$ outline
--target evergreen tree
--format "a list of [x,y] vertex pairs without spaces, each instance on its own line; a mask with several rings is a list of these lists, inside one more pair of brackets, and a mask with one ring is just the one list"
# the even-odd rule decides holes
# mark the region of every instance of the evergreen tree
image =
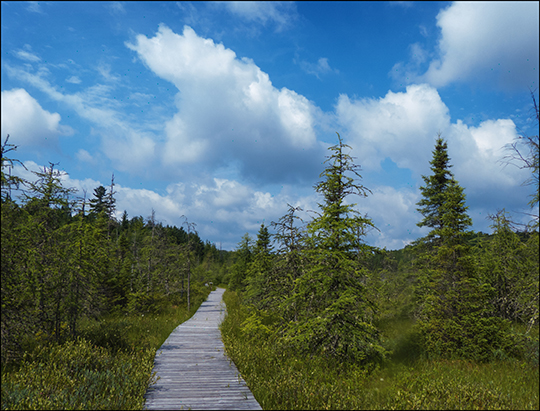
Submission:
[[95,216],[102,212],[107,212],[107,196],[106,189],[104,186],[100,186],[95,188],[93,193],[94,197],[90,201],[90,213]]
[[297,309],[294,300],[289,303],[289,299],[293,293],[296,281],[302,274],[305,264],[305,256],[303,252],[303,246],[305,238],[305,227],[296,225],[295,222],[298,221],[303,224],[303,220],[295,214],[298,211],[304,211],[299,207],[294,207],[288,203],[288,212],[277,221],[270,224],[277,230],[273,237],[278,243],[277,256],[273,268],[269,271],[268,286],[268,291],[264,297],[263,306],[274,309],[280,312],[284,318],[288,319],[297,320]]
[[258,253],[270,253],[271,251],[270,239],[270,235],[268,231],[268,228],[262,223],[259,231],[255,246],[255,252]]
[[228,280],[229,280],[228,286],[232,290],[244,290],[246,283],[246,277],[250,262],[251,264],[253,253],[253,240],[247,232],[238,244],[236,255],[237,257],[235,262],[231,267]]
[[353,158],[343,151],[348,147],[338,134],[338,143],[328,149],[333,153],[325,160],[328,165],[321,175],[324,179],[315,186],[316,191],[324,196],[324,203],[320,204],[321,213],[308,224],[307,253],[309,268],[296,282],[295,292],[288,302],[295,305],[298,321],[291,321],[285,327],[283,339],[301,350],[313,354],[317,353],[343,360],[369,362],[383,357],[385,351],[380,344],[378,331],[372,324],[375,307],[367,298],[367,294],[363,283],[366,272],[357,265],[358,254],[367,250],[361,238],[373,224],[369,218],[362,216],[354,208],[355,204],[346,204],[345,199],[351,195],[366,196],[369,190],[355,181],[351,174],[361,180],[360,167],[353,162]]
[[538,232],[531,233],[527,241],[522,241],[518,235],[512,228],[510,218],[506,211],[502,210],[492,217],[493,222],[492,227],[494,231],[494,235],[484,248],[480,258],[481,267],[485,280],[493,287],[494,291],[490,304],[493,308],[494,314],[505,319],[522,322],[531,326],[538,322],[538,269],[539,263]]
[[114,182],[114,174],[113,172],[111,179],[111,184],[109,188],[109,192],[107,193],[106,200],[106,210],[109,221],[109,229],[110,227],[110,223],[114,218],[114,213],[116,209],[116,200],[114,196],[117,193],[114,190],[115,183]]
[[266,296],[269,291],[269,272],[272,267],[272,260],[270,240],[270,235],[266,226],[262,223],[258,234],[253,253],[253,259],[248,268],[246,275],[246,282],[247,284],[246,291],[247,300],[260,307],[261,300]]
[[428,177],[422,175],[425,185],[420,188],[423,198],[416,204],[420,206],[417,210],[425,217],[416,225],[423,227],[437,228],[430,232],[426,238],[427,242],[439,243],[441,231],[444,225],[442,218],[442,207],[446,201],[445,194],[452,177],[450,170],[451,166],[449,163],[450,160],[447,151],[447,144],[442,137],[438,134],[431,164],[432,175]]
[[33,292],[31,285],[25,279],[27,275],[25,268],[28,256],[31,251],[27,235],[28,215],[11,197],[11,188],[18,188],[19,184],[24,184],[23,180],[11,175],[11,168],[18,160],[9,158],[8,153],[16,150],[16,146],[9,143],[9,134],[0,147],[1,165],[0,169],[1,177],[1,219],[1,237],[0,241],[1,253],[0,263],[2,280],[1,293],[2,308],[1,323],[1,359],[2,365],[13,358],[17,357],[20,350],[20,343],[26,334],[35,332],[35,312],[32,298]]
[[421,189],[424,199],[418,203],[424,206],[420,211],[424,214],[424,220],[419,224],[433,227],[426,239],[431,239],[433,247],[426,256],[429,263],[424,270],[423,282],[425,293],[421,299],[420,319],[417,324],[428,352],[434,355],[449,357],[462,357],[479,360],[488,360],[493,351],[504,346],[507,340],[504,334],[505,323],[493,316],[489,302],[492,297],[493,289],[489,284],[483,282],[470,251],[466,238],[472,221],[468,215],[463,190],[449,171],[448,158],[446,154],[446,145],[439,136],[432,162],[434,174],[431,178],[424,178],[427,186]]

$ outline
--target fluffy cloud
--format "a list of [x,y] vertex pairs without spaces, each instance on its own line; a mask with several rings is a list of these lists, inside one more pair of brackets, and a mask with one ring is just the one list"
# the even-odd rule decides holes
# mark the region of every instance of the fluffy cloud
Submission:
[[60,125],[61,117],[59,113],[52,113],[43,109],[39,103],[24,89],[14,89],[1,92],[1,132],[3,137],[10,133],[13,143],[20,144],[26,146],[52,146],[56,145],[58,137],[64,135],[71,135],[74,131],[68,126]]
[[273,87],[268,75],[260,70],[252,60],[245,58],[239,59],[233,51],[208,39],[200,38],[189,26],[184,27],[183,35],[178,35],[162,24],[153,39],[139,34],[133,44],[127,44],[156,75],[174,84],[179,90],[176,101],[178,112],[165,125],[166,141],[163,152],[163,161],[169,167],[179,169],[188,166],[199,166],[206,170],[214,169],[236,163],[243,175],[254,179],[299,180],[321,163],[315,157],[322,152],[315,133],[317,115],[320,110],[306,98],[286,88],[279,90]]
[[357,206],[358,210],[372,218],[378,230],[371,230],[366,237],[367,243],[381,247],[385,246],[389,249],[400,249],[414,240],[427,234],[427,230],[416,225],[421,219],[420,215],[416,210],[417,206],[416,204],[420,199],[420,194],[418,190],[404,189],[398,190],[392,187],[386,186],[380,186],[373,190],[373,194],[363,199],[359,200]]
[[[504,147],[508,144],[513,142],[517,137],[516,127],[512,120],[505,119],[483,121],[478,127],[468,127],[459,120],[448,128],[449,154],[454,165],[453,171],[460,184],[465,187],[469,205],[475,206],[489,202],[493,204],[504,204],[517,207],[522,206],[526,195],[523,187],[519,187],[527,176],[527,171],[512,167],[504,167],[502,161],[506,153]],[[491,210],[492,214],[497,210]]]
[[[347,95],[341,95],[336,106],[337,121],[344,126],[347,143],[353,147],[352,155],[358,157],[358,163],[362,165],[367,174],[380,171],[380,163],[388,157],[401,168],[411,169],[414,179],[421,183],[420,175],[431,175],[429,162],[432,158],[435,139],[439,131],[448,142],[448,152],[453,166],[452,170],[459,182],[465,189],[469,206],[482,208],[474,211],[478,214],[494,213],[498,204],[504,204],[508,207],[520,208],[525,204],[526,190],[519,185],[527,178],[527,171],[512,167],[503,167],[501,161],[505,155],[504,146],[514,141],[518,135],[513,121],[509,119],[486,120],[475,127],[469,127],[460,120],[455,123],[451,123],[447,108],[434,88],[425,84],[408,86],[406,92],[398,93],[388,92],[385,97],[378,99],[351,100]],[[392,216],[399,201],[389,201],[386,209]],[[379,221],[387,221],[388,217],[381,216]],[[380,207],[373,207],[376,216]],[[489,204],[493,204],[493,208],[488,209]],[[414,212],[414,208],[408,211]]]
[[244,232],[256,233],[263,219],[268,226],[271,221],[276,221],[285,213],[287,202],[294,202],[290,197],[282,193],[275,195],[267,192],[254,189],[250,186],[233,180],[215,178],[207,183],[194,182],[186,183],[177,183],[169,185],[165,193],[160,194],[154,191],[117,186],[117,202],[118,216],[125,209],[131,217],[139,215],[145,217],[150,215],[152,208],[155,210],[157,219],[165,224],[181,225],[183,221],[182,216],[187,216],[190,222],[196,222],[198,231],[201,237],[214,241],[222,241],[224,249],[233,249]]
[[401,168],[409,168],[418,176],[426,171],[425,159],[432,148],[432,143],[437,132],[447,128],[450,120],[448,109],[435,89],[427,85],[408,85],[406,92],[388,92],[385,97],[378,99],[370,99],[352,100],[346,95],[340,95],[336,107],[336,112],[339,122],[347,131],[347,138],[355,149],[353,154],[359,158],[359,162],[366,169],[379,169],[381,162],[388,156]]
[[452,82],[473,81],[488,82],[491,86],[496,85],[505,89],[524,89],[538,87],[539,41],[539,2],[455,2],[439,13],[437,17],[437,25],[442,32],[438,43],[437,57],[431,61],[425,73],[420,75],[419,61],[413,61],[411,52],[411,62],[396,64],[392,71],[393,76],[397,73],[402,78],[409,77],[409,82],[427,82],[437,87],[444,86]]
[[[90,121],[97,127],[93,130],[102,136],[102,148],[108,158],[114,161],[117,169],[124,171],[128,170],[139,175],[149,172],[140,164],[150,164],[154,158],[155,144],[152,133],[137,128],[120,112],[120,102],[110,97],[113,86],[97,84],[87,88],[83,91],[72,94],[65,94],[61,92],[45,78],[46,68],[42,68],[36,75],[22,68],[15,67],[5,64],[7,71],[10,76],[24,81],[37,88],[54,100],[65,104],[75,111],[80,117]],[[59,126],[61,131],[69,132],[70,128]],[[18,124],[21,118],[13,118],[14,124]],[[4,119],[4,110],[2,115]],[[4,95],[2,91],[2,99]]]

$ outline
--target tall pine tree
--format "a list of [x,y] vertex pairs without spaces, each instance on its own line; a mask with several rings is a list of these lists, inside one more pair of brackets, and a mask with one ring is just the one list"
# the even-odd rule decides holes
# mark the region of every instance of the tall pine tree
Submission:
[[249,265],[247,272],[246,279],[247,284],[246,293],[248,300],[258,306],[260,305],[262,299],[267,295],[269,291],[268,287],[270,278],[269,273],[272,266],[272,248],[270,242],[270,235],[266,226],[262,223],[258,234],[253,253],[253,260]]

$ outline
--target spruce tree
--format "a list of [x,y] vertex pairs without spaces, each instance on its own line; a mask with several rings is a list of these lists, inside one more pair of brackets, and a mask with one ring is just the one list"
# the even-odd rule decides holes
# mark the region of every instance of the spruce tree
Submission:
[[246,285],[246,277],[248,269],[253,257],[253,241],[248,232],[246,233],[238,244],[237,253],[237,258],[235,262],[231,267],[228,278],[228,285],[231,290],[244,290]]
[[249,264],[246,275],[246,284],[247,282],[246,292],[247,300],[259,307],[260,307],[262,300],[268,292],[269,272],[272,265],[272,260],[270,240],[270,235],[266,226],[262,223],[258,234],[253,253],[253,261]]
[[94,197],[90,201],[90,213],[95,216],[102,212],[107,212],[107,206],[106,189],[104,186],[100,186],[95,188],[93,193]]
[[294,207],[288,203],[288,212],[277,221],[270,224],[277,230],[273,237],[277,243],[276,258],[272,269],[269,273],[269,277],[268,291],[265,297],[264,304],[270,308],[278,310],[285,319],[297,320],[297,311],[295,302],[288,301],[293,293],[296,280],[302,275],[305,265],[305,256],[303,252],[305,240],[305,227],[296,225],[297,220],[303,225],[304,221],[298,216],[294,214],[298,211],[303,211],[301,207]]
[[324,179],[315,186],[316,191],[323,195],[324,202],[318,205],[322,212],[308,224],[307,255],[309,262],[305,273],[295,282],[296,286],[294,294],[289,300],[289,304],[294,304],[297,320],[289,322],[284,331],[284,340],[306,353],[318,354],[343,360],[369,362],[384,357],[384,350],[380,344],[378,331],[372,324],[375,307],[369,300],[363,282],[367,273],[357,265],[358,252],[362,252],[367,248],[362,240],[368,228],[374,226],[371,220],[354,209],[355,204],[347,204],[346,199],[352,195],[366,196],[371,191],[357,182],[362,177],[359,173],[360,168],[345,151],[349,146],[344,144],[338,133],[338,143],[328,149],[333,153],[326,159],[327,167],[320,175]]
[[430,232],[426,238],[427,242],[439,243],[441,231],[444,224],[442,220],[442,207],[445,201],[445,194],[449,183],[453,176],[450,170],[451,166],[449,163],[450,159],[447,152],[448,148],[446,143],[439,133],[437,138],[432,160],[430,163],[433,174],[430,176],[421,176],[426,184],[420,188],[423,198],[416,204],[420,206],[417,210],[425,217],[417,225],[421,227],[429,227],[436,230]]
[[426,238],[433,247],[425,257],[429,264],[425,267],[423,279],[426,293],[422,296],[420,317],[417,326],[422,336],[424,346],[431,355],[485,360],[489,359],[493,351],[505,346],[507,340],[504,334],[504,322],[493,316],[489,302],[493,293],[493,288],[482,281],[466,240],[472,221],[467,212],[466,199],[462,188],[449,171],[449,160],[446,153],[447,145],[439,136],[431,163],[434,176],[423,178],[427,185],[421,188],[424,198],[418,203],[424,218],[419,224],[433,228]]

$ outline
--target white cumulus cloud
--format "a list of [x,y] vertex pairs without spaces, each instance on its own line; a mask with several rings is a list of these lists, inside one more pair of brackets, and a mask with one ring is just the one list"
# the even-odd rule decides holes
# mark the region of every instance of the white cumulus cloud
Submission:
[[434,58],[430,61],[427,70],[421,75],[419,61],[414,61],[413,50],[411,50],[411,61],[407,63],[397,63],[392,70],[392,75],[404,79],[409,76],[409,82],[426,82],[436,87],[440,87],[455,82],[473,81],[486,83],[505,89],[525,89],[538,87],[539,41],[539,2],[454,2],[437,14],[437,25],[440,29],[440,36]]
[[[508,206],[523,207],[526,194],[520,185],[527,177],[527,172],[516,167],[503,167],[501,161],[505,155],[503,147],[515,140],[518,136],[514,122],[510,119],[492,119],[484,121],[476,127],[466,125],[460,120],[452,123],[447,108],[434,87],[424,84],[407,86],[406,92],[394,93],[389,91],[384,98],[353,100],[345,95],[341,95],[336,106],[337,121],[343,126],[346,141],[353,149],[351,155],[358,157],[358,162],[368,174],[381,170],[380,163],[388,157],[401,168],[410,169],[415,180],[422,184],[421,175],[431,175],[430,165],[436,137],[439,132],[448,143],[448,152],[451,159],[452,171],[465,191],[468,203],[473,207],[481,206],[484,214],[496,212],[497,204],[507,204]],[[394,207],[398,202],[390,201],[385,211],[391,216],[395,211]],[[493,204],[493,208],[488,209],[488,204]],[[374,207],[375,215],[379,208]]]
[[[250,59],[237,57],[233,51],[211,40],[199,37],[191,27],[185,26],[182,34],[177,34],[163,24],[152,39],[140,34],[128,47],[136,52],[144,64],[158,76],[174,84],[178,90],[176,101],[178,111],[165,125],[165,143],[163,153],[163,161],[168,167],[179,168],[195,164],[214,169],[234,162],[238,163],[242,172],[256,178],[276,178],[286,176],[294,179],[296,174],[304,173],[305,165],[313,168],[313,153],[319,153],[321,148],[317,141],[315,130],[317,115],[320,111],[311,101],[287,88],[275,89],[268,76]],[[289,163],[289,171],[283,167]]]
[[388,92],[385,97],[378,99],[367,98],[358,100],[352,100],[346,95],[340,95],[336,107],[336,111],[339,123],[347,130],[348,141],[352,142],[355,149],[354,154],[365,168],[378,169],[381,162],[388,156],[401,168],[407,168],[413,170],[417,176],[426,170],[425,161],[426,155],[430,152],[432,143],[437,132],[447,128],[450,120],[448,109],[435,89],[426,84],[408,86],[406,92]]
[[2,136],[10,135],[13,143],[18,145],[31,146],[55,146],[59,136],[73,134],[71,127],[60,124],[61,118],[60,114],[56,113],[52,113],[42,108],[38,101],[31,96],[24,88],[1,91],[1,130]]

